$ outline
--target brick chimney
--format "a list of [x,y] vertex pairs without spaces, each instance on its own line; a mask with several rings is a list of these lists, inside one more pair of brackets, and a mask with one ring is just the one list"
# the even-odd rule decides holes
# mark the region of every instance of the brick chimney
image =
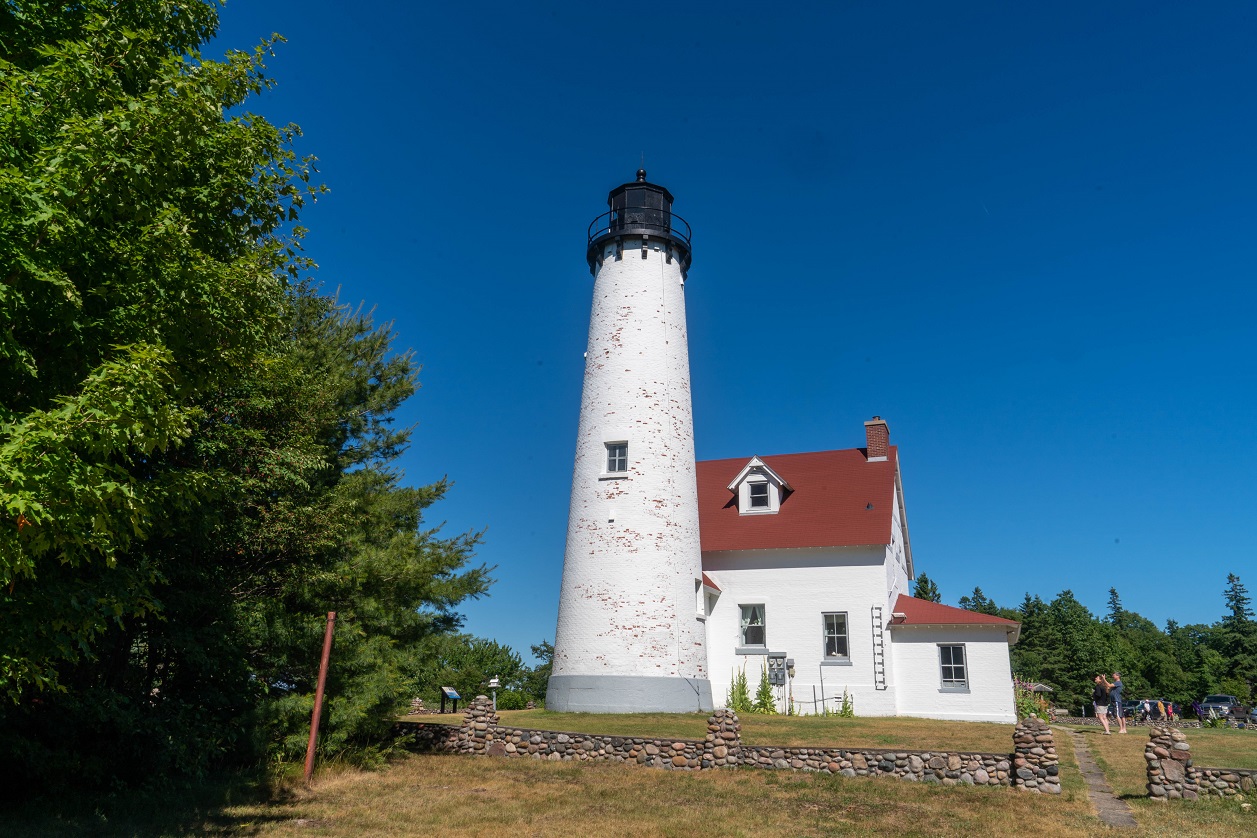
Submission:
[[871,420],[865,421],[867,457],[868,462],[879,462],[888,460],[889,446],[889,434],[887,422],[879,416],[874,416]]

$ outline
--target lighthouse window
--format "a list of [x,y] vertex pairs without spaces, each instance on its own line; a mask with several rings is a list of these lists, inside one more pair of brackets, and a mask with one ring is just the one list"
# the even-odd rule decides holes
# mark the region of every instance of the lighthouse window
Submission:
[[765,509],[769,508],[769,486],[767,482],[749,483],[749,494],[750,506],[753,508],[761,508]]
[[741,646],[766,646],[765,608],[763,604],[741,605]]
[[615,443],[607,443],[607,465],[606,472],[611,473],[627,472],[627,442],[617,442]]

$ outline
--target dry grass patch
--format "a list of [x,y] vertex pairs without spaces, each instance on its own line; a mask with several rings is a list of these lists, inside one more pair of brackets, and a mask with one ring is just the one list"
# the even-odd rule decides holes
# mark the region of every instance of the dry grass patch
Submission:
[[316,787],[283,807],[238,807],[229,814],[258,836],[315,835],[360,838],[363,834],[476,836],[483,835],[543,836],[591,833],[637,836],[825,836],[869,833],[932,836],[1038,832],[1059,836],[1096,835],[1100,830],[1085,801],[1069,791],[1057,798],[1006,789],[952,788],[885,779],[844,778],[813,774],[748,770],[684,773],[624,766],[441,756],[413,756],[377,774],[346,773],[320,779]]

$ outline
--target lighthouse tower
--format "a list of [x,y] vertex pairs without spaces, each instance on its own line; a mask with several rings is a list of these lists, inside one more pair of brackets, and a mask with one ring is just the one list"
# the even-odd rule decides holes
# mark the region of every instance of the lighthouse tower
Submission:
[[609,210],[590,224],[587,259],[595,278],[553,666],[546,699],[547,709],[577,712],[709,711],[713,706],[706,659],[701,562],[684,294],[684,283],[691,259],[690,229],[672,210],[673,195],[638,171],[636,181],[615,188],[608,196]]

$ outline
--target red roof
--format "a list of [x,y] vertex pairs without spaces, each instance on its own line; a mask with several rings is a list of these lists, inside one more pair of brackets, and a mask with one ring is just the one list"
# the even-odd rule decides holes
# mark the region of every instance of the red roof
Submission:
[[1020,622],[941,604],[901,594],[896,601],[893,611],[896,614],[902,613],[904,618],[892,617],[891,625],[1001,625],[1014,635],[1013,643],[1020,631]]
[[697,462],[697,475],[701,550],[710,551],[877,545],[890,543],[898,447],[890,446],[887,461],[869,462],[862,448],[764,457],[759,458],[795,490],[785,497],[777,514],[740,515],[736,497],[727,487],[746,465],[750,457]]

